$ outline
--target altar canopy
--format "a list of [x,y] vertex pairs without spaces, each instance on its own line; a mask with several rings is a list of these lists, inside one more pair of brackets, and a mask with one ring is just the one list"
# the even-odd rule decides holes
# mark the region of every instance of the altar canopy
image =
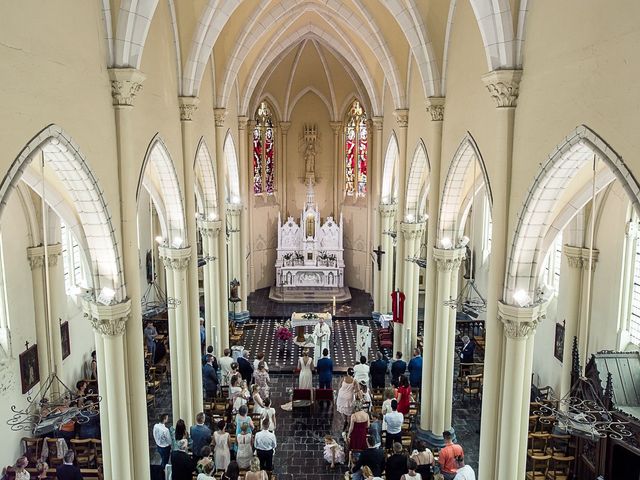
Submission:
[[283,225],[279,214],[278,221],[278,241],[276,265],[276,286],[285,288],[302,287],[315,287],[340,288],[344,286],[343,233],[343,225],[342,214],[338,223],[330,216],[322,223],[319,209],[314,200],[313,182],[308,182],[307,197],[305,205],[298,224],[291,215]]

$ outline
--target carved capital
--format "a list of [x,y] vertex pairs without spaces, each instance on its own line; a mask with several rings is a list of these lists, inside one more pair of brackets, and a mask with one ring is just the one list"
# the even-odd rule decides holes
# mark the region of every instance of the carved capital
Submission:
[[459,269],[466,255],[466,251],[464,248],[452,249],[445,249],[433,248],[433,258],[436,264],[437,270],[441,272],[452,271]]
[[445,104],[445,97],[428,97],[426,107],[427,111],[431,116],[432,121],[443,121],[444,116]]
[[250,117],[242,115],[244,116],[238,116],[238,126],[239,130],[243,131],[246,130],[247,126],[249,122],[249,118]]
[[228,214],[231,216],[240,216],[242,211],[242,205],[237,203],[231,203],[226,206],[227,215]]
[[376,117],[372,117],[371,119],[374,129],[378,131],[382,130],[383,126],[383,117],[379,116],[374,116]]
[[529,307],[519,307],[498,302],[498,316],[504,327],[504,334],[507,338],[517,340],[524,340],[535,333],[537,326],[544,320],[546,313],[547,303],[540,304]]
[[[44,266],[45,250],[43,246],[39,246],[37,247],[31,247],[27,248],[27,255],[31,270],[45,267]],[[55,267],[62,252],[62,245],[59,243],[48,245],[47,249],[48,267]]]
[[279,123],[280,131],[281,129],[282,134],[286,135],[287,134],[289,129],[291,126],[291,122],[289,121],[283,121]]
[[179,103],[180,117],[181,121],[192,121],[192,117],[198,107],[199,99],[198,97],[181,96],[179,99]]
[[215,108],[214,111],[215,126],[218,127],[224,127],[227,114],[227,112],[226,108]]
[[110,305],[104,305],[91,301],[83,300],[83,305],[84,315],[90,322],[96,332],[105,337],[120,336],[124,334],[126,328],[126,324],[130,317],[131,311],[131,301],[128,299],[123,302]]
[[572,268],[581,269],[583,268],[582,257],[582,248],[569,245],[563,245],[563,252],[567,258],[569,266]]
[[425,226],[425,222],[413,222],[415,223],[402,222],[400,225],[400,229],[403,234],[405,241],[412,241],[421,237],[424,231]]
[[143,73],[136,69],[132,68],[112,68],[108,70],[111,81],[113,105],[119,107],[133,107],[133,103],[136,95],[142,90],[142,84],[146,77]]
[[202,221],[198,222],[198,228],[200,232],[203,237],[210,237],[217,238],[219,233],[222,228],[222,222],[219,220],[215,221]]
[[188,267],[191,257],[191,247],[178,249],[160,246],[159,249],[159,253],[164,265],[167,270],[184,270]]
[[[584,246],[581,250],[583,269],[589,269],[590,263],[590,249],[585,247]],[[592,252],[591,263],[591,271],[594,272],[596,265],[599,255],[599,250],[593,248]]]
[[406,128],[408,127],[409,115],[409,109],[396,109],[393,113],[397,123],[400,128]]
[[491,95],[497,103],[497,108],[512,108],[517,106],[517,100],[519,93],[519,86],[522,74],[522,70],[495,70],[484,75],[482,79]]
[[388,204],[381,203],[379,206],[380,215],[384,218],[384,217],[388,218],[393,217],[396,215],[397,209],[397,204],[394,203]]

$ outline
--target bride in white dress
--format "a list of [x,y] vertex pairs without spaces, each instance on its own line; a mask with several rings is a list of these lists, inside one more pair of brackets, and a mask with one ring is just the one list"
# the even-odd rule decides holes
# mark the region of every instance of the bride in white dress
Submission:
[[299,358],[298,367],[300,371],[299,378],[299,388],[304,389],[312,389],[312,369],[311,371],[312,359],[308,355],[308,351],[305,349],[303,352],[303,356]]

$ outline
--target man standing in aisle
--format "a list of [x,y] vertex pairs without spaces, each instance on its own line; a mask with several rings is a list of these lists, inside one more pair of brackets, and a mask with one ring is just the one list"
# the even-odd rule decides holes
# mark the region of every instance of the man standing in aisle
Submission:
[[414,351],[414,356],[410,361],[408,365],[409,376],[410,384],[412,388],[420,388],[421,386],[423,359],[421,355],[420,350],[416,348]]
[[157,450],[162,460],[161,467],[164,469],[170,458],[172,442],[170,432],[166,425],[168,421],[168,414],[165,413],[160,415],[158,423],[154,425],[153,434],[154,439],[157,446]]
[[331,330],[329,326],[324,322],[324,318],[320,317],[319,322],[315,326],[313,331],[314,343],[314,366],[317,366],[318,361],[321,356],[321,354],[326,348],[329,352],[329,342],[331,334]]
[[317,362],[317,368],[319,383],[319,388],[324,389],[328,389],[332,388],[333,362],[331,358],[329,358],[329,351],[325,348],[322,352],[323,357]]
[[224,386],[229,385],[229,377],[231,370],[231,366],[234,362],[231,356],[231,352],[228,348],[224,350],[224,356],[219,359],[219,364],[221,372],[221,378],[220,384]]

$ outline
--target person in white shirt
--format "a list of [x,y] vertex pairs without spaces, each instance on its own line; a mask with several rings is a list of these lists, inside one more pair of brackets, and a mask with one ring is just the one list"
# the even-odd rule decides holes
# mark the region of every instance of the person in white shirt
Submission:
[[159,422],[154,425],[153,430],[153,436],[157,446],[157,450],[162,460],[161,466],[164,469],[170,458],[172,442],[170,431],[166,425],[168,421],[168,414],[164,413],[159,416]]
[[220,385],[227,386],[229,385],[230,381],[231,366],[234,362],[232,356],[231,358],[231,353],[230,349],[224,349],[224,356],[219,359],[218,362],[221,372],[221,378]]
[[457,466],[457,471],[454,480],[476,480],[476,476],[473,470],[469,465],[465,465],[464,456],[460,455],[455,458]]
[[359,383],[363,383],[368,386],[369,384],[369,375],[370,367],[366,364],[367,360],[365,356],[360,356],[360,363],[354,366],[354,379]]
[[275,434],[269,431],[269,419],[264,419],[262,423],[262,430],[255,435],[254,442],[254,447],[256,450],[256,454],[260,461],[260,467],[262,470],[273,471],[273,456],[277,443]]
[[258,366],[261,361],[264,362],[264,368],[268,373],[269,369],[267,362],[264,360],[265,356],[264,352],[259,352],[253,362],[254,372],[258,371]]
[[398,402],[395,399],[391,401],[391,412],[384,415],[384,421],[387,427],[386,442],[385,446],[388,450],[392,448],[394,442],[402,443],[402,436],[401,431],[404,420],[404,415],[400,412],[397,411]]

